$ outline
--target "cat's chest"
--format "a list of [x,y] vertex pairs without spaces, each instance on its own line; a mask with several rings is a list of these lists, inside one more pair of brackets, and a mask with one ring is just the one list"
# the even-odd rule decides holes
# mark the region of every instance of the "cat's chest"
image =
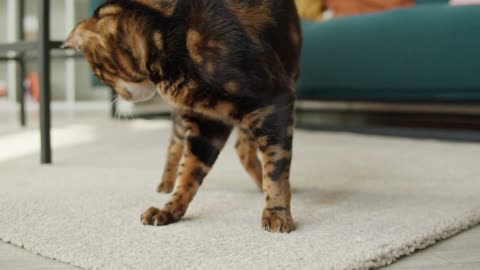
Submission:
[[227,100],[219,97],[199,86],[199,84],[194,80],[189,80],[182,77],[178,79],[170,81],[162,81],[157,84],[157,91],[166,101],[175,107],[190,110],[195,112],[201,114],[230,123],[234,123],[240,120],[237,114],[238,106],[234,100]]

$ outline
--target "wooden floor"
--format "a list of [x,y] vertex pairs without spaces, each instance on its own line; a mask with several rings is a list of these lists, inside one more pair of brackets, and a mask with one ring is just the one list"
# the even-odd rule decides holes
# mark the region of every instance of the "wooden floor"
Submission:
[[[480,270],[480,227],[477,227],[427,249],[419,252],[411,256],[404,258],[390,266],[386,267],[387,270],[476,270]],[[17,270],[74,270],[78,268],[40,257],[32,254],[22,249],[0,242],[0,269]]]

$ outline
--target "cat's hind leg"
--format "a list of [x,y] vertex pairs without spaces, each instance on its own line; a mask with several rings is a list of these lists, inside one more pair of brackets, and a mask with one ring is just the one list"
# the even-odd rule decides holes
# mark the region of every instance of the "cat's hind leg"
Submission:
[[261,163],[257,155],[258,147],[254,137],[248,129],[239,128],[237,142],[235,146],[238,156],[243,166],[255,182],[259,189],[262,190],[262,168]]
[[181,117],[179,112],[174,111],[172,115],[173,128],[171,137],[170,142],[167,153],[167,158],[164,169],[163,176],[161,182],[158,186],[157,191],[161,193],[169,193],[172,191],[175,184],[175,180],[177,176],[178,170],[183,153],[185,141],[186,130],[182,123]]

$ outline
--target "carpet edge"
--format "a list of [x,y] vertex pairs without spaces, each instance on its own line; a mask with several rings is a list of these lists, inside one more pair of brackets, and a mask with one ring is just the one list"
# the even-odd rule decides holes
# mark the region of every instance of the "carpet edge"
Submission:
[[[441,241],[446,240],[456,235],[480,225],[480,211],[471,212],[468,219],[463,220],[456,218],[442,223],[438,225],[438,229],[432,231],[432,233],[417,237],[398,247],[385,247],[383,252],[366,259],[367,260],[352,262],[349,267],[342,268],[345,270],[359,270],[376,269],[390,265],[402,258],[411,255],[420,250],[422,250],[432,246]],[[58,262],[81,269],[95,269],[90,266],[83,266],[77,265],[72,262],[68,262],[54,256],[45,255],[33,248],[28,248],[19,241],[10,240],[6,237],[0,235],[0,241],[22,249],[32,254],[40,257]]]
[[432,246],[441,241],[446,240],[456,235],[480,225],[480,211],[472,211],[468,218],[463,220],[456,218],[439,224],[437,228],[430,233],[422,236],[419,236],[398,247],[385,247],[383,252],[365,260],[354,262],[357,266],[352,265],[344,270],[355,270],[378,269],[378,268],[390,265],[402,258],[413,254],[418,251],[425,249]]
[[93,269],[92,267],[85,268],[84,266],[77,265],[72,262],[68,262],[59,258],[54,257],[56,256],[51,256],[40,253],[42,252],[37,251],[33,248],[29,248],[25,247],[25,245],[21,243],[21,241],[18,242],[13,240],[7,240],[9,239],[1,235],[0,236],[0,241],[1,241],[16,248],[19,248],[31,254],[32,255],[39,256],[39,257],[53,261],[77,268],[86,270]]

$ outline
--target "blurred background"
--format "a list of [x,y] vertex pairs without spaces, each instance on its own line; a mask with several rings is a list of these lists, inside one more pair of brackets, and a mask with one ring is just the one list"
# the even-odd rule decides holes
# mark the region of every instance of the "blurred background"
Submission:
[[[298,86],[299,96],[303,103],[300,124],[308,126],[351,126],[418,128],[431,129],[426,134],[434,135],[433,129],[454,130],[479,130],[479,125],[480,73],[479,57],[480,36],[473,33],[479,28],[480,1],[460,0],[296,0],[303,20],[304,46],[302,61],[302,75]],[[330,101],[330,103],[317,103],[307,101]],[[323,109],[323,118],[315,112]]]
[[[302,73],[297,89],[299,98],[297,123],[300,128],[348,130],[398,135],[444,136],[446,132],[455,138],[477,138],[472,132],[480,130],[480,60],[480,35],[476,34],[480,26],[480,6],[476,0],[296,0],[302,20],[304,47],[302,58]],[[94,78],[85,60],[70,51],[57,50],[52,52],[52,111],[101,113],[107,118],[112,108],[112,94],[110,89],[102,85]],[[15,121],[21,93],[18,88],[17,79],[23,81],[25,90],[26,111],[35,115],[30,120],[34,122],[39,100],[38,74],[35,53],[27,53],[25,75],[19,78],[18,66],[15,61],[6,61],[5,56],[16,56],[2,51],[0,65],[0,110],[10,115],[7,119]],[[37,0],[25,0],[23,20],[18,19],[19,0],[0,0],[0,43],[17,41],[23,35],[26,40],[36,40],[38,32]],[[51,39],[61,41],[79,21],[89,16],[103,0],[50,0]],[[158,98],[150,102],[135,105],[121,103],[112,114],[142,117],[164,116],[170,109]]]

